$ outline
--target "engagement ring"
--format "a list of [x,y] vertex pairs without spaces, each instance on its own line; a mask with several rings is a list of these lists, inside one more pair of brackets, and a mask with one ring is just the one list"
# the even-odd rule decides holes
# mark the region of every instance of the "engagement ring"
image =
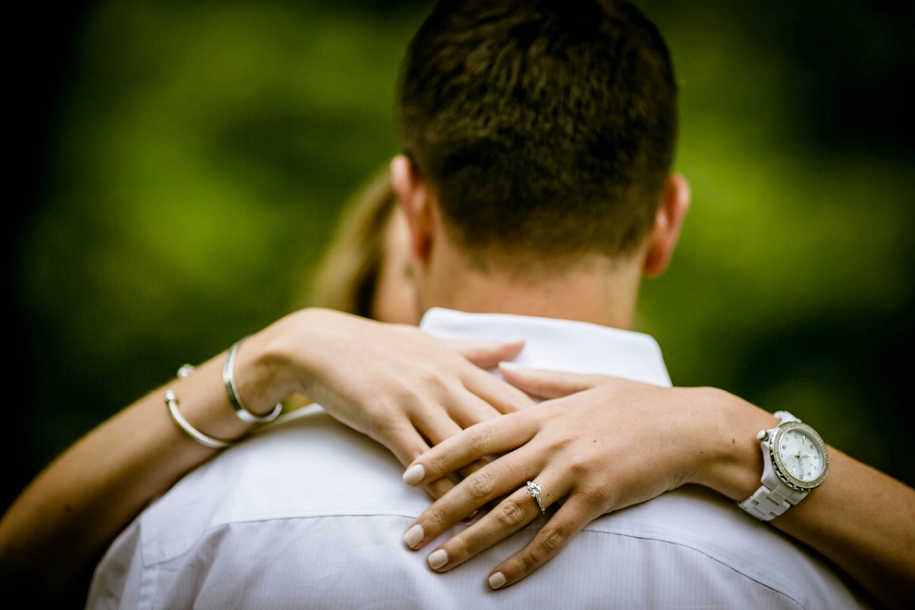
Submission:
[[533,481],[528,481],[526,485],[528,494],[535,499],[543,515],[547,514],[546,513],[541,500],[541,494],[542,490],[541,486],[537,483]]

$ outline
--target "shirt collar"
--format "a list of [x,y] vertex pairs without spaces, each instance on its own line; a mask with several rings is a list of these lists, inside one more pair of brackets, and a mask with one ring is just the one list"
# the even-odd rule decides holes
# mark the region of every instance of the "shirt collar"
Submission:
[[507,314],[473,314],[440,308],[431,308],[423,317],[419,328],[434,336],[449,339],[499,341],[525,339],[525,348],[514,361],[518,366],[582,373],[611,375],[666,387],[670,386],[671,382],[658,344],[654,338],[646,334],[611,328],[583,322]]

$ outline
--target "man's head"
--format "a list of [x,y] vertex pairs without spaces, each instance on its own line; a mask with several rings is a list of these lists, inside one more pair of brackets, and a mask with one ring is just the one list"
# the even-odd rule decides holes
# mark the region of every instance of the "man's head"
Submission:
[[[656,27],[630,4],[602,0],[446,0],[439,3],[412,41],[403,64],[398,103],[399,127],[411,178],[426,189],[448,237],[470,265],[485,273],[495,269],[526,277],[562,273],[582,259],[597,256],[611,261],[635,255],[649,238],[668,183],[677,130],[677,90],[668,51]],[[402,200],[406,197],[395,171],[395,186]],[[413,245],[422,258],[422,245]]]

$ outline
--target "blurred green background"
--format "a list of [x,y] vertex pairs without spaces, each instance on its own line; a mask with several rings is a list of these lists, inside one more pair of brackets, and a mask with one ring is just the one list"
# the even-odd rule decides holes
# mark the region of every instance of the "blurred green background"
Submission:
[[[23,22],[34,43],[20,52],[14,98],[21,111],[11,116],[19,158],[10,164],[13,200],[8,245],[12,357],[7,380],[7,435],[2,508],[42,466],[92,427],[172,376],[181,363],[201,361],[286,313],[325,244],[342,204],[366,177],[398,151],[391,113],[395,79],[406,42],[430,8],[430,2],[369,0],[303,1],[107,0],[76,5]],[[915,453],[908,438],[913,295],[915,139],[911,95],[902,91],[915,77],[915,4],[905,1],[808,2],[652,1],[639,3],[669,40],[682,89],[682,135],[676,166],[692,183],[694,202],[677,255],[666,276],[646,283],[637,326],[659,338],[675,384],[721,386],[773,411],[786,408],[814,425],[830,443],[912,485],[915,481]]]

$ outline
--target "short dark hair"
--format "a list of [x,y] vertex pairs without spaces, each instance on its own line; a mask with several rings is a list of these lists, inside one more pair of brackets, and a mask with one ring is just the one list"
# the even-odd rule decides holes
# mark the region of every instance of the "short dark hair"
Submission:
[[657,28],[631,4],[606,0],[442,0],[412,39],[402,66],[397,116],[403,149],[436,192],[450,234],[477,262],[496,259],[514,265],[562,263],[582,254],[626,255],[638,246],[651,227],[673,159],[677,127],[677,89],[669,52]]

